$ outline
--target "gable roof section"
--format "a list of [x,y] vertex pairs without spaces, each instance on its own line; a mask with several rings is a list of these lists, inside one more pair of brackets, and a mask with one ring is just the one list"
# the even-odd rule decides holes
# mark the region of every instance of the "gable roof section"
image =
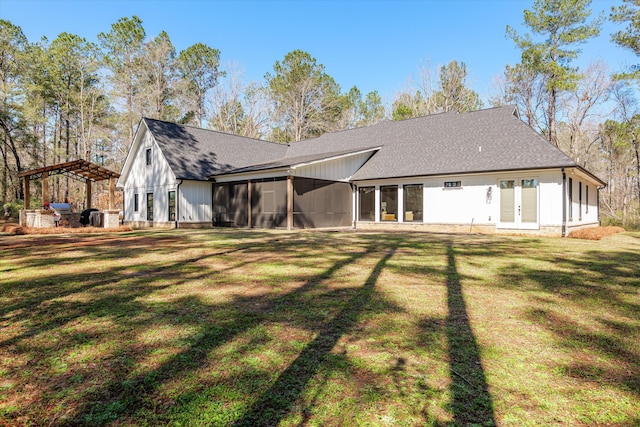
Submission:
[[449,112],[400,121],[383,121],[375,125],[325,134],[317,138],[285,145],[208,130],[145,118],[143,122],[149,129],[177,178],[182,179],[204,180],[223,175],[241,174],[286,168],[310,162],[319,162],[372,150],[373,155],[352,177],[353,181],[399,177],[444,175],[487,172],[574,167],[583,170],[579,165],[526,124],[521,121],[514,106],[506,106],[465,113]]
[[287,145],[280,144],[204,129],[161,121],[147,118],[142,118],[144,122],[153,136],[175,175],[177,179],[200,180],[207,180],[207,177],[223,170],[247,166],[274,160],[282,157],[286,154]]
[[508,106],[460,114],[455,112],[445,113],[394,122],[388,122],[368,128],[359,138],[376,139],[383,147],[353,176],[353,180],[360,180],[395,177],[425,176],[480,172],[532,169],[541,169],[578,166],[575,162],[541,136],[517,117],[513,106]]
[[345,157],[361,154],[367,152],[373,152],[381,147],[377,147],[361,149],[352,149],[333,152],[326,152],[294,156],[287,156],[277,160],[239,168],[232,168],[220,171],[220,173],[212,175],[211,178],[215,178],[216,176],[238,174],[244,174],[248,173],[287,168],[294,168],[315,163],[319,163]]

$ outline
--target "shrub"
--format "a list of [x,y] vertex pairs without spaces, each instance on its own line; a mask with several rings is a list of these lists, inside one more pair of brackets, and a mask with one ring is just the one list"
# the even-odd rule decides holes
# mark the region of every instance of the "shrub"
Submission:
[[20,210],[24,209],[24,205],[21,203],[15,202],[12,202],[4,204],[3,209],[3,215],[4,219],[18,219]]

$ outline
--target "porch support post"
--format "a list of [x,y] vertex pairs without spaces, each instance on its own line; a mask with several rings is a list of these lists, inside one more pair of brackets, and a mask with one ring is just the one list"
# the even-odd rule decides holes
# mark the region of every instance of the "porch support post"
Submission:
[[287,230],[293,230],[293,176],[289,175],[287,178]]
[[248,214],[247,222],[248,228],[252,229],[252,182],[249,178],[247,185],[248,197],[247,215]]
[[31,176],[28,175],[24,176],[24,195],[25,201],[24,199],[25,206],[25,210],[29,210],[30,208],[30,177]]
[[115,178],[110,176],[109,181],[109,188],[108,209],[110,210],[114,210],[115,208]]
[[87,180],[86,185],[86,191],[87,205],[87,209],[91,208],[92,206],[91,202],[92,190],[92,182],[91,180]]
[[42,174],[41,185],[42,183],[42,199],[44,205],[44,202],[51,202],[50,197],[49,184],[48,179],[49,175],[48,171],[44,171]]

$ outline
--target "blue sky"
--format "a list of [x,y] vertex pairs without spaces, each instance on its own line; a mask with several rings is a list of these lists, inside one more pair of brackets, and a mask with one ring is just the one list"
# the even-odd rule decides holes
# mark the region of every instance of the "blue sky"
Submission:
[[[403,89],[410,75],[417,75],[419,66],[430,63],[433,68],[443,65],[454,59],[465,62],[469,73],[469,83],[486,101],[491,93],[493,77],[502,73],[505,65],[519,62],[519,53],[512,41],[505,38],[506,24],[521,29],[524,9],[532,8],[533,0],[408,0],[392,1],[376,0],[272,1],[142,0],[0,0],[0,17],[20,26],[30,41],[34,42],[45,36],[51,40],[62,32],[74,33],[94,42],[98,33],[109,31],[110,25],[122,17],[136,15],[142,19],[148,38],[152,38],[165,29],[178,51],[200,41],[220,50],[222,64],[234,61],[243,68],[245,81],[264,81],[264,74],[273,70],[273,64],[291,50],[300,49],[310,53],[340,85],[344,92],[356,84],[364,94],[376,89],[389,104],[394,94]],[[609,42],[610,34],[617,29],[615,25],[606,22],[600,37],[582,47],[583,52],[578,65],[585,66],[592,60],[603,60],[615,71],[637,62],[637,58]],[[595,0],[592,5],[594,12],[609,11],[618,1]]]

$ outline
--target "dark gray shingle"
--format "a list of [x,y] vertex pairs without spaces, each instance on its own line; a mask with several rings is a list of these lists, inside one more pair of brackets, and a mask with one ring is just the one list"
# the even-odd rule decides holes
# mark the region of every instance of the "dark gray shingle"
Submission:
[[225,169],[241,167],[273,160],[284,157],[287,149],[286,145],[259,140],[203,129],[146,118],[143,119],[156,140],[176,177],[180,179],[207,180],[209,176]]
[[328,158],[340,153],[346,154],[376,147],[382,147],[354,176],[353,180],[469,173],[475,172],[554,168],[578,166],[575,162],[514,115],[514,106],[507,106],[466,113],[445,113],[394,122],[384,121],[372,126],[325,134],[315,139],[292,143],[288,146],[223,133],[148,119],[144,119],[177,176],[186,179],[202,179],[222,173],[237,173],[280,168],[296,164]]

